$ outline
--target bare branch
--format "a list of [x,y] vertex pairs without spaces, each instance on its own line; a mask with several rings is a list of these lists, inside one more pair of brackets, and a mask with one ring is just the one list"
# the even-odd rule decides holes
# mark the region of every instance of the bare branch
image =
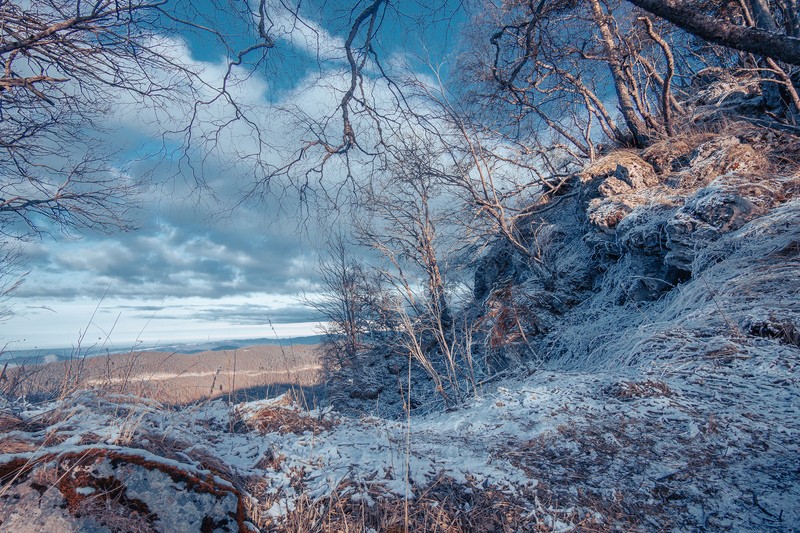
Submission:
[[632,4],[666,20],[685,30],[709,42],[746,52],[800,66],[800,38],[752,27],[740,26],[705,14],[695,7],[682,0],[627,0]]

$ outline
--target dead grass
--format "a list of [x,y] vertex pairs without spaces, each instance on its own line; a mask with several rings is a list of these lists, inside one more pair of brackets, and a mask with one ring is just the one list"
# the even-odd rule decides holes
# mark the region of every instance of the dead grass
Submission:
[[250,391],[263,398],[263,393],[272,387],[290,385],[313,387],[320,383],[319,362],[313,345],[300,345],[287,349],[276,346],[255,346],[233,350],[212,351],[193,354],[157,352],[133,352],[65,361],[41,365],[21,366],[7,369],[5,377],[0,383],[0,394],[9,397],[27,397],[33,399],[45,399],[62,398],[79,389],[99,389],[107,392],[153,399],[166,404],[187,404],[210,398],[225,396],[238,397]]
[[[716,495],[727,490],[726,472],[741,459],[725,440],[719,438],[719,422],[713,415],[709,415],[699,434],[691,435],[680,422],[674,423],[661,417],[630,417],[620,416],[599,418],[587,417],[585,421],[560,426],[531,440],[510,446],[504,454],[530,477],[539,481],[536,491],[539,499],[548,498],[550,508],[573,510],[572,521],[582,531],[639,531],[696,530],[705,527],[688,509],[714,509]],[[626,387],[627,394],[667,394],[668,389],[655,382]],[[672,464],[672,471],[649,470],[653,464]]]
[[[572,509],[572,520],[583,520],[582,531],[644,531],[657,524],[656,530],[662,530],[666,524],[666,516],[656,503],[648,503],[648,499],[640,494],[632,494],[623,488],[621,483],[615,484],[610,474],[610,463],[615,456],[630,453],[619,439],[626,429],[622,427],[610,439],[604,428],[560,426],[554,434],[545,434],[524,443],[509,455],[512,461],[532,477],[540,480],[536,491],[546,495],[552,509]],[[600,472],[608,478],[605,486],[595,484],[595,475]],[[644,438],[640,444],[644,447],[652,444]],[[637,467],[630,461],[633,471]]]
[[640,381],[642,382],[628,381],[622,381],[607,388],[605,393],[620,400],[632,400],[637,398],[670,397],[673,393],[667,384],[661,381],[651,380]]
[[32,452],[38,449],[38,446],[23,438],[7,437],[9,436],[0,438],[0,454],[10,454]]
[[[257,511],[251,514],[258,518],[256,525],[263,530],[276,531],[334,533],[349,531],[376,531],[390,533],[422,532],[441,533],[474,533],[532,531],[552,531],[547,527],[537,527],[531,519],[528,509],[513,496],[491,487],[481,487],[476,484],[462,485],[445,476],[441,476],[426,486],[415,488],[415,496],[409,500],[384,492],[379,485],[367,482],[359,483],[349,480],[342,483],[328,496],[316,500],[303,493],[295,502],[295,507],[280,518],[273,518],[266,513]],[[268,496],[262,496],[260,507],[269,508],[273,502]],[[251,490],[258,496],[258,486],[250,486]]]
[[256,468],[265,470],[269,469],[277,471],[281,470],[286,460],[286,456],[282,454],[278,453],[271,449],[269,449],[256,464]]
[[270,433],[286,434],[291,433],[299,435],[309,432],[316,434],[330,429],[335,425],[335,421],[324,417],[311,415],[308,411],[299,406],[291,393],[285,393],[280,400],[254,410],[249,407],[247,413],[236,411],[234,415],[234,425],[239,427],[243,424],[248,428],[263,434]]
[[703,132],[691,133],[683,134],[676,138],[664,139],[653,144],[642,152],[641,157],[646,161],[651,164],[658,174],[669,173],[673,171],[674,166],[677,166],[682,159],[687,157],[700,145],[714,138],[714,134]]
[[15,429],[23,425],[23,421],[11,413],[7,411],[0,411],[0,433],[5,433]]
[[[754,182],[784,176],[795,176],[800,170],[800,136],[788,132],[757,125],[746,121],[720,120],[711,131],[705,131],[701,128],[696,128],[679,136],[654,143],[642,152],[641,157],[652,165],[658,174],[665,175],[682,172],[689,162],[692,153],[706,143],[727,137],[736,137],[742,144],[725,148],[717,157],[706,162],[698,168],[691,169],[680,181],[681,188],[690,191],[723,174],[739,171]],[[800,188],[800,179],[781,179],[784,183],[780,198],[775,198],[780,202],[796,197]]]

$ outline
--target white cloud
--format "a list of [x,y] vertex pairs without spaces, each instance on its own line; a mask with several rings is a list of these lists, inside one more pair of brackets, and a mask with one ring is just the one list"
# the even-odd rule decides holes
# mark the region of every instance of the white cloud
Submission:
[[[106,236],[87,233],[80,240],[43,241],[29,245],[31,274],[16,299],[21,316],[4,325],[6,340],[34,337],[41,319],[52,325],[51,332],[69,342],[89,317],[95,303],[107,292],[104,306],[112,310],[126,304],[156,306],[167,295],[170,319],[156,320],[158,324],[170,323],[172,329],[157,330],[160,340],[175,340],[183,327],[194,330],[199,322],[209,330],[221,325],[245,327],[212,312],[228,305],[261,305],[280,310],[294,307],[302,290],[313,290],[316,281],[310,252],[325,235],[297,230],[294,216],[301,202],[296,189],[283,182],[273,182],[272,195],[240,204],[243,195],[273,166],[281,165],[304,144],[315,139],[309,134],[309,122],[324,125],[323,133],[333,141],[341,138],[341,122],[335,109],[349,80],[341,62],[343,41],[317,24],[294,25],[286,13],[274,12],[283,39],[307,53],[332,62],[323,70],[305,75],[293,89],[281,92],[278,101],[270,101],[271,81],[262,74],[236,66],[226,87],[239,109],[218,94],[228,67],[224,56],[210,62],[193,59],[186,42],[172,36],[156,44],[176,62],[197,71],[203,83],[195,87],[196,95],[204,104],[197,107],[173,94],[158,107],[143,105],[129,94],[120,93],[104,127],[106,149],[121,154],[118,168],[134,177],[149,175],[152,185],[138,214],[139,232]],[[383,113],[394,113],[391,94],[387,86],[367,77],[364,84]],[[334,191],[341,185],[345,174],[332,160],[323,179],[312,173],[311,187],[323,185]],[[304,172],[318,163],[322,150],[300,160],[295,176],[304,179]],[[134,331],[142,318],[123,311],[119,328]],[[367,120],[361,123],[360,139],[372,147],[376,133]],[[198,169],[214,194],[196,192],[193,169]],[[208,310],[203,323],[176,311],[194,309],[195,304]],[[185,128],[193,117],[192,146],[184,148]],[[353,167],[370,173],[369,161],[360,162],[354,153]],[[164,147],[156,160],[126,161],[155,152]],[[239,306],[231,313],[242,319],[247,315]],[[41,305],[55,309],[56,315],[41,311]],[[193,159],[191,168],[183,158],[185,152]],[[153,73],[168,78],[168,72]]]

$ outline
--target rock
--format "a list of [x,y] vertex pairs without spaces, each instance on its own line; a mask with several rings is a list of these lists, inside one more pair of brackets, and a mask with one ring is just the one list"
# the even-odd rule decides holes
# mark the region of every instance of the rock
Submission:
[[676,198],[671,201],[640,207],[636,209],[617,226],[616,231],[617,240],[622,248],[626,253],[632,253],[641,255],[654,256],[666,254],[666,238],[665,227],[667,222],[680,206]]
[[665,229],[669,251],[665,258],[666,264],[690,272],[697,250],[706,246],[723,234],[738,229],[751,220],[762,215],[775,204],[781,185],[767,181],[753,182],[753,178],[735,174],[729,174],[715,179],[710,185],[697,191],[695,195],[667,222]]
[[12,486],[0,503],[0,522],[4,530],[19,533],[37,533],[41,531],[78,532],[146,531],[240,532],[239,499],[233,488],[209,474],[196,472],[192,467],[156,460],[147,460],[133,449],[130,454],[115,450],[95,449],[66,454],[35,463],[32,468],[21,468]]
[[702,185],[719,176],[733,172],[744,173],[753,173],[766,167],[767,163],[764,157],[756,152],[750,144],[742,144],[737,137],[730,136],[717,138],[702,144],[696,148],[687,156],[673,160],[672,169],[676,174],[669,180],[670,184],[678,188],[695,188]]
[[642,202],[632,198],[628,201],[620,200],[615,201],[598,198],[591,200],[587,208],[587,217],[592,224],[601,230],[607,233],[613,233],[615,228],[627,215],[633,211],[634,207]]
[[619,151],[602,158],[591,165],[581,174],[581,180],[584,184],[584,195],[588,200],[585,206],[588,220],[596,227],[607,233],[613,233],[615,227],[636,207],[646,202],[645,196],[638,194],[660,183],[652,166],[633,152]]
[[659,180],[652,166],[646,161],[633,152],[625,151],[618,151],[602,158],[590,165],[580,176],[581,181],[585,186],[585,193],[589,198],[602,197],[610,197],[623,194],[629,194],[636,191],[659,184]]
[[671,173],[676,165],[676,161],[680,160],[684,161],[688,161],[688,157],[697,146],[714,137],[708,134],[704,135],[698,133],[697,135],[674,138],[669,138],[656,142],[646,149],[642,154],[642,158],[650,164],[658,174]]

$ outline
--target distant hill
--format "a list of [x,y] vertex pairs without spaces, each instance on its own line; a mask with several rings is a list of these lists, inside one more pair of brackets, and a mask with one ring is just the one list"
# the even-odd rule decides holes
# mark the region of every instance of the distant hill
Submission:
[[321,335],[277,339],[273,338],[241,339],[231,339],[202,342],[172,343],[147,346],[142,345],[131,348],[105,348],[91,347],[78,349],[74,347],[34,349],[20,350],[10,350],[0,353],[0,364],[9,364],[9,366],[42,364],[72,359],[130,352],[172,352],[186,354],[192,354],[210,351],[232,350],[248,346],[277,346],[306,345],[318,344],[323,339]]

